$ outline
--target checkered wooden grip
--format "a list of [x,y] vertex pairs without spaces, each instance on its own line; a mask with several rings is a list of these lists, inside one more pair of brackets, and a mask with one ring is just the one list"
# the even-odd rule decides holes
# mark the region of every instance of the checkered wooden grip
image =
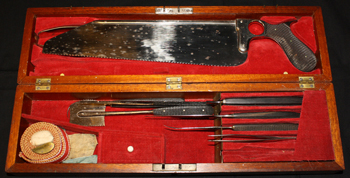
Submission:
[[265,22],[266,33],[265,35],[270,38],[277,42],[282,48],[290,61],[296,68],[304,72],[309,72],[313,70],[316,66],[317,62],[317,59],[314,53],[302,42],[295,36],[293,34],[290,28],[286,23],[282,23],[277,25],[273,25],[266,23]]
[[154,115],[165,116],[206,116],[210,115],[209,116],[214,114],[214,110],[213,107],[209,106],[177,106],[175,107],[170,107],[154,109],[153,112]]

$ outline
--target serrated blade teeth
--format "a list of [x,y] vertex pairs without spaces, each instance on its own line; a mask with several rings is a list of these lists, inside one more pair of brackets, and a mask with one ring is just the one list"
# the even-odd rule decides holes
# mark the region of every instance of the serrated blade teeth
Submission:
[[231,21],[210,22],[198,21],[185,22],[183,21],[154,21],[150,22],[140,21],[95,21],[64,33],[47,41],[44,46],[43,53],[61,55],[73,57],[88,57],[114,59],[135,60],[143,61],[198,65],[211,66],[236,66],[245,62],[247,55],[239,53],[237,46],[237,35]]

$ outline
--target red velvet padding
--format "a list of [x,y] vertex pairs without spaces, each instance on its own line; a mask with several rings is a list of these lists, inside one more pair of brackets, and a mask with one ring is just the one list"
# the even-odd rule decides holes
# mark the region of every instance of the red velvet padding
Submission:
[[[321,90],[319,91],[305,91],[303,95],[303,101],[301,109],[301,116],[299,120],[298,118],[284,119],[222,119],[223,125],[231,125],[243,123],[299,123],[298,131],[240,131],[223,130],[223,134],[246,134],[269,135],[297,135],[297,140],[289,140],[269,142],[241,143],[223,143],[223,158],[224,162],[234,162],[279,161],[309,161],[334,160],[334,155],[331,137],[328,112],[325,92]],[[298,111],[298,106],[285,107],[287,106],[279,107],[270,106],[260,107],[254,106],[250,109],[257,111],[282,111]],[[226,106],[222,108],[224,113],[232,113],[232,111],[247,111],[249,106],[235,107]],[[264,96],[276,96],[272,93],[265,93]],[[279,93],[277,94],[283,96],[283,95],[288,96],[287,93]],[[230,94],[222,94],[227,99]],[[238,97],[237,93],[235,96]]]
[[[208,135],[213,134],[213,131],[176,131],[167,129],[165,125],[174,127],[195,126],[209,126],[214,124],[213,119],[203,118],[205,119],[165,117],[158,117],[151,114],[141,114],[137,115],[105,116],[105,126],[101,127],[88,127],[99,131],[99,146],[101,150],[99,152],[99,162],[114,163],[122,162],[137,163],[142,163],[154,161],[158,162],[159,160],[166,163],[214,163],[214,147],[212,143],[208,142]],[[67,108],[76,101],[72,100],[36,100],[32,102],[32,108],[31,115],[36,117],[51,118],[47,120],[60,121],[69,124],[69,117],[67,117]],[[138,147],[137,151],[143,151],[142,153],[136,152],[131,154],[125,153],[125,145],[129,143]],[[118,150],[130,156],[129,159],[123,159],[116,153],[110,153],[113,149]],[[139,110],[141,109],[115,108],[106,107],[106,111],[116,111]],[[138,142],[135,140],[140,139],[140,132],[145,136],[144,142]],[[161,141],[164,137],[164,149],[161,149]],[[146,150],[146,145],[153,145]],[[161,154],[160,150],[165,150],[164,154]],[[193,101],[206,101],[204,100],[190,100]],[[140,155],[144,155],[141,159]],[[164,155],[160,160],[160,156]]]
[[[88,127],[55,120],[26,114],[22,114],[22,117],[26,119],[29,123],[42,122],[48,122],[56,125],[61,128],[65,129],[68,134],[83,133],[89,134],[93,134],[97,136],[98,144],[94,153],[96,155],[98,155],[98,162],[101,163],[164,163],[164,139],[163,135],[159,134],[143,133],[136,132],[114,131],[107,131],[95,129],[94,127]],[[133,146],[134,150],[133,152],[128,152],[127,147],[129,146]]]
[[[71,130],[77,132],[82,129],[98,131],[98,149],[96,153],[99,155],[99,162],[104,163],[126,163],[159,162],[159,160],[166,163],[213,163],[215,143],[210,142],[207,140],[213,138],[207,136],[215,133],[212,131],[177,131],[166,129],[164,125],[176,127],[199,126],[211,126],[215,124],[212,119],[157,117],[150,114],[115,116],[106,116],[105,121],[106,127],[87,127],[70,124],[66,113],[69,105],[77,101],[71,100],[33,100],[31,114],[22,116],[28,120],[35,118],[41,121],[50,122],[64,127],[67,131]],[[286,122],[299,123],[299,127],[298,131],[279,131],[269,132],[247,131],[243,132],[224,130],[223,134],[243,134],[274,135],[297,135],[297,140],[290,140],[270,142],[240,143],[224,143],[222,155],[224,162],[253,162],[262,161],[266,162],[275,161],[315,161],[334,160],[334,155],[329,122],[328,110],[325,92],[322,90],[318,91],[288,92],[254,93],[221,93],[222,99],[232,97],[277,96],[303,96],[303,101],[302,106],[230,106],[222,106],[222,114],[229,114],[233,112],[282,111],[290,111],[301,112],[301,118],[283,119],[270,119],[261,121],[257,119],[221,119],[224,126],[242,123],[257,123]],[[107,107],[106,111],[136,110],[138,109],[114,108]],[[134,146],[135,152],[129,154],[126,150],[127,145]],[[202,100],[190,100],[193,101],[204,101]],[[113,153],[113,149],[118,151]],[[149,145],[148,149],[145,148]]]
[[[142,133],[121,131],[112,131],[103,132],[102,130],[100,142],[103,148],[99,153],[100,163],[164,163],[165,153],[165,143],[163,134]],[[134,149],[128,151],[128,147],[132,148]]]
[[[245,63],[234,67],[221,67],[183,64],[177,64],[154,62],[139,61],[115,59],[87,58],[62,56],[56,55],[43,54],[41,48],[35,45],[33,47],[31,60],[30,62],[35,66],[33,71],[30,72],[29,76],[56,76],[61,74],[70,75],[138,75],[161,74],[280,74],[287,72],[290,74],[305,74],[293,66],[288,59],[280,46],[271,39],[257,39],[251,41],[249,44],[248,57]],[[83,25],[92,21],[102,19],[85,17],[37,17],[34,31],[37,33],[43,30],[55,27],[73,25]],[[302,17],[296,22],[292,24],[291,28],[292,32],[314,52],[317,50],[312,17]],[[268,16],[260,19],[272,24],[276,24],[296,19],[295,17],[285,16]],[[45,41],[60,34],[56,32],[41,33],[39,43],[43,45]],[[308,73],[309,74],[321,74],[320,68]],[[126,20],[124,19],[112,19],[115,20]]]

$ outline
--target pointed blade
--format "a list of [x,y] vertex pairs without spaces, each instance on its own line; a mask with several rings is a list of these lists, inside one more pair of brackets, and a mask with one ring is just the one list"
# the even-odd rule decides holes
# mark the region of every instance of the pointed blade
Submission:
[[243,118],[250,119],[271,119],[288,118],[298,118],[300,117],[300,113],[296,112],[253,112],[249,113],[235,113],[231,115],[218,115],[214,117],[219,117],[236,118],[240,118],[245,119]]
[[62,34],[48,40],[43,47],[43,53],[72,56],[109,58],[139,60],[187,64],[222,66],[236,66],[245,62],[248,54],[242,54],[238,51],[237,42],[237,34],[235,28],[235,21],[95,21]]

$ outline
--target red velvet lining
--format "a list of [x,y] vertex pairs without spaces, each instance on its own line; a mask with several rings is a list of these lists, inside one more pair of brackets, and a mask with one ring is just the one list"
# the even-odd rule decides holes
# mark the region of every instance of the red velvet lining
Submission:
[[[71,57],[45,54],[41,53],[41,48],[35,45],[33,46],[31,62],[35,67],[33,71],[30,72],[29,76],[54,76],[63,73],[66,75],[109,75],[166,74],[280,74],[287,72],[290,74],[301,74],[306,73],[300,71],[293,66],[277,43],[269,39],[258,39],[250,41],[249,48],[247,61],[241,65],[233,67],[220,67],[180,64],[138,61],[115,59],[87,58]],[[55,27],[71,25],[82,25],[89,22],[100,19],[96,18],[80,17],[39,17],[36,19],[35,32],[37,33],[43,30]],[[290,27],[295,35],[315,52],[317,49],[313,25],[313,21],[312,17],[302,17]],[[295,20],[295,17],[284,16],[280,17],[273,16],[269,17],[263,17],[260,19],[272,24],[275,24],[291,20]],[[39,44],[44,44],[45,41],[59,34],[59,32],[49,32],[40,34]],[[308,73],[309,74],[321,74],[320,68]]]
[[[207,140],[212,138],[207,135],[212,135],[214,131],[178,131],[166,129],[164,125],[176,127],[197,126],[211,126],[214,124],[213,119],[204,119],[165,117],[158,117],[150,114],[134,115],[112,116],[106,116],[105,121],[106,126],[102,127],[88,127],[71,124],[67,115],[67,108],[76,100],[34,100],[32,103],[31,115],[22,114],[22,117],[31,123],[39,121],[49,122],[66,129],[68,134],[77,133],[92,133],[97,135],[99,143],[95,152],[98,156],[98,163],[213,163],[215,144]],[[223,143],[223,149],[222,154],[224,162],[245,162],[268,161],[309,161],[334,160],[334,154],[332,144],[327,105],[325,92],[321,90],[319,91],[289,92],[257,93],[221,93],[221,99],[233,97],[278,96],[303,96],[303,102],[302,106],[231,106],[223,105],[221,114],[230,114],[237,112],[280,111],[290,111],[301,112],[301,118],[283,119],[233,119],[223,118],[222,122],[224,126],[242,123],[270,123],[274,122],[281,123],[288,122],[295,123],[299,123],[299,127],[298,131],[239,131],[223,130],[223,134],[233,134],[282,135],[297,135],[297,140],[289,140],[270,142],[240,143]],[[114,108],[107,107],[105,111],[138,110],[140,109]],[[127,146],[134,146],[134,152],[127,152]],[[206,101],[201,99],[192,99],[188,101]]]
[[[106,149],[102,149],[99,153],[100,161],[102,163],[164,163],[165,145],[164,136],[160,134],[144,133],[139,133],[127,132],[115,131],[113,132],[103,132],[100,134],[102,138],[99,143]],[[131,146],[134,150],[130,153],[127,148]]]
[[[102,163],[147,163],[151,162],[164,163],[214,163],[214,148],[212,143],[208,142],[208,135],[213,133],[213,131],[185,132],[166,129],[164,125],[176,127],[180,127],[188,125],[206,126],[214,124],[213,119],[205,119],[201,120],[197,119],[189,118],[157,117],[150,114],[144,114],[140,115],[105,116],[105,127],[88,127],[80,126],[78,127],[99,130],[99,144],[98,161]],[[32,110],[31,117],[51,118],[49,119],[43,119],[48,122],[57,123],[64,127],[74,125],[69,123],[69,119],[67,116],[67,108],[76,101],[69,100],[60,101],[40,100],[32,101]],[[106,111],[116,111],[139,110],[141,109],[115,108],[106,107]],[[134,146],[135,151],[131,153],[127,152],[125,145]],[[193,101],[205,101],[203,100],[190,100]],[[113,152],[114,149],[118,152]]]
[[[223,130],[223,134],[246,134],[269,135],[297,135],[297,140],[288,140],[269,142],[241,143],[223,143],[223,158],[224,162],[239,162],[262,161],[306,161],[334,160],[334,156],[330,131],[329,119],[325,95],[325,91],[305,91],[303,95],[303,102],[301,107],[299,106],[222,106],[222,114],[232,114],[232,112],[253,111],[290,111],[301,112],[300,118],[272,119],[265,119],[261,120],[257,119],[222,119],[223,126],[244,123],[298,123],[299,125],[298,131],[247,131],[245,132],[241,131]],[[260,96],[290,96],[292,95],[299,96],[300,93],[260,93]],[[222,94],[222,98],[237,97],[248,96],[245,94],[243,95],[237,94]]]

